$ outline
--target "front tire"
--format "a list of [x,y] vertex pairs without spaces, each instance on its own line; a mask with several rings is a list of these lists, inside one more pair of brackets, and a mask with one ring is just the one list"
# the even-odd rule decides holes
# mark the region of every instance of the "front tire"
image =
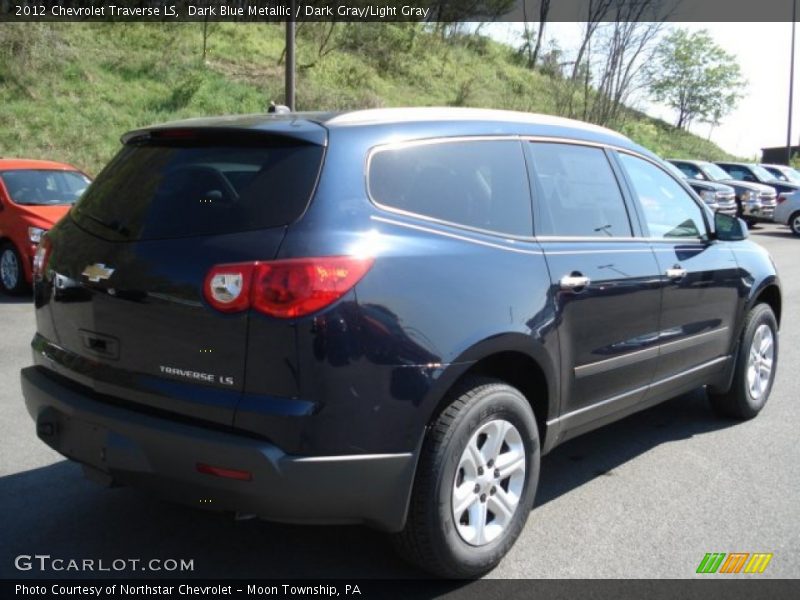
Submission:
[[771,307],[762,303],[755,306],[746,317],[740,345],[737,353],[735,370],[731,387],[725,394],[710,393],[709,398],[713,409],[718,415],[739,419],[749,419],[755,417],[767,402],[774,380],[777,365],[778,351],[778,332],[777,321]]
[[451,578],[469,578],[479,576],[496,566],[518,538],[532,508],[539,475],[540,445],[537,425],[530,404],[518,390],[499,381],[481,378],[470,378],[451,395],[452,401],[432,424],[424,441],[405,529],[395,536],[395,545],[404,557],[423,569],[440,576]]
[[788,224],[792,232],[796,236],[800,236],[800,211],[798,211],[789,216]]
[[24,292],[27,286],[25,281],[22,261],[20,256],[13,244],[8,241],[0,245],[0,291],[12,295],[18,295]]

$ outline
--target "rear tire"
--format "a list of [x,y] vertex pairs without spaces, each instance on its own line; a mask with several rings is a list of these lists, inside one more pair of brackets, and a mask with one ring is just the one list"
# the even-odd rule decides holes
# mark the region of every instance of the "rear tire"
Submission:
[[19,295],[26,291],[27,287],[24,275],[24,271],[21,257],[14,246],[11,242],[6,242],[0,245],[0,291],[12,295]]
[[715,412],[722,416],[743,420],[755,417],[767,402],[774,381],[778,356],[778,332],[777,321],[771,307],[762,303],[755,306],[747,315],[741,340],[737,353],[735,370],[731,387],[726,393],[720,394],[708,393],[711,405]]
[[789,217],[788,224],[792,232],[796,236],[800,236],[800,211],[797,211]]
[[435,575],[451,578],[471,578],[485,573],[497,565],[518,538],[532,508],[538,480],[540,452],[538,429],[530,404],[518,390],[499,381],[483,378],[470,378],[451,394],[451,402],[431,425],[423,444],[405,529],[394,537],[395,546],[404,558]]

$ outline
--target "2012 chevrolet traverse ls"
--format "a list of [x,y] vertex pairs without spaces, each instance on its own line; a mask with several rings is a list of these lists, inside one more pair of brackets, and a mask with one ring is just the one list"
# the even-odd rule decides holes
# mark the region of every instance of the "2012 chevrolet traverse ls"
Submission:
[[239,511],[274,520],[315,523],[365,523],[393,533],[399,547],[423,568],[447,576],[475,576],[496,565],[516,540],[534,503],[541,455],[564,440],[699,386],[707,386],[714,410],[734,418],[753,418],[766,403],[775,375],[781,300],[778,278],[768,253],[746,239],[747,228],[732,216],[711,213],[686,183],[675,178],[659,158],[612,131],[568,120],[510,112],[461,109],[380,109],[339,114],[299,113],[189,120],[135,131],[123,136],[123,147],[64,220],[47,234],[36,257],[34,366],[22,370],[22,390],[40,438],[100,480],[139,486],[196,506]]

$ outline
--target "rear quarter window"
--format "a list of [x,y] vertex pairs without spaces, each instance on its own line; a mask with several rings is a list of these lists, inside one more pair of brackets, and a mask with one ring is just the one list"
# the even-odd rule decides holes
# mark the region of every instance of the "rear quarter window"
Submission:
[[523,237],[532,235],[532,210],[525,163],[521,143],[516,140],[471,140],[405,144],[375,149],[370,157],[368,173],[368,185],[370,198],[381,206],[453,224],[490,232]]

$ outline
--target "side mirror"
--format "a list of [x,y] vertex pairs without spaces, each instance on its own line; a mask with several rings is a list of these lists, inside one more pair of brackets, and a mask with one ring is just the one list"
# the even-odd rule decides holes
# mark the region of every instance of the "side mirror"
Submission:
[[722,213],[717,212],[714,215],[715,238],[721,241],[740,241],[748,238],[748,229],[746,223],[741,219]]

